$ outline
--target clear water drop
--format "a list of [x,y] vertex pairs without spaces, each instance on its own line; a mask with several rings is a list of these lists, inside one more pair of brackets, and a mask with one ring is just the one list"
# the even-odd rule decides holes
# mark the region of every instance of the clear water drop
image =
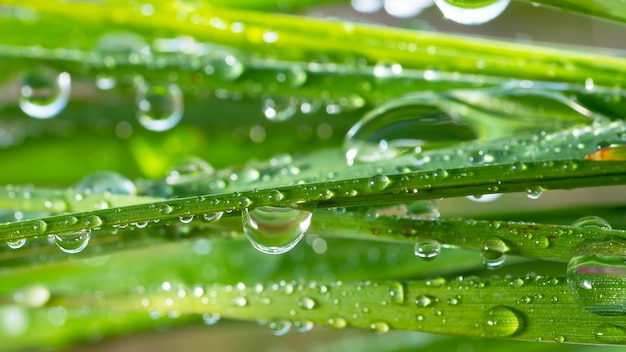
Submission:
[[305,296],[298,301],[298,306],[303,309],[310,310],[316,307],[316,302],[313,298],[306,296]]
[[596,216],[587,216],[579,219],[574,222],[571,226],[582,228],[589,228],[593,229],[595,228],[607,230],[611,230],[612,226],[604,219],[600,217]]
[[194,216],[193,215],[190,215],[186,216],[181,216],[179,217],[179,221],[184,224],[188,224],[192,222],[194,218]]
[[297,332],[306,332],[311,331],[314,326],[314,323],[311,321],[307,320],[304,320],[300,321],[295,321],[293,325]]
[[466,6],[460,6],[452,4],[453,0],[433,0],[445,17],[460,24],[469,25],[478,25],[483,24],[492,20],[499,16],[507,7],[509,4],[510,0],[489,0],[474,2],[465,2]]
[[440,216],[440,212],[436,202],[432,200],[422,200],[418,201],[412,202],[407,205],[406,216],[404,217],[418,220],[437,220]]
[[607,324],[602,324],[594,329],[593,334],[594,340],[606,344],[623,344],[626,340],[626,331],[623,327],[615,325]]
[[76,186],[76,191],[80,193],[108,194],[125,195],[133,195],[138,192],[134,183],[125,177],[117,173],[110,171],[100,171],[84,177]]
[[47,303],[50,298],[51,294],[47,287],[40,285],[30,285],[22,288],[16,291],[13,295],[13,300],[17,303],[23,305],[27,307],[35,308],[40,307]]
[[221,315],[217,313],[204,313],[202,316],[203,323],[206,325],[213,325],[217,323],[221,319]]
[[248,300],[244,297],[236,297],[231,300],[231,305],[235,306],[236,307],[243,307],[247,306],[248,302]]
[[368,182],[368,187],[371,191],[376,192],[378,192],[384,190],[390,183],[390,182],[389,178],[385,175],[378,174],[371,177]]
[[389,292],[390,299],[392,303],[399,304],[404,304],[405,299],[404,294],[404,286],[401,282],[395,281],[390,283]]
[[416,297],[415,302],[416,306],[419,307],[423,308],[432,306],[436,301],[435,297],[428,295],[420,295]]
[[567,281],[569,290],[575,300],[587,310],[598,315],[609,316],[626,314],[626,290],[622,289],[626,286],[626,243],[618,240],[604,242],[590,245],[569,260],[567,271]]
[[539,199],[543,192],[543,188],[540,186],[532,186],[527,188],[526,193],[528,198],[531,199],[536,200],[534,199]]
[[399,18],[409,18],[414,17],[418,15],[425,9],[433,4],[433,0],[385,0],[384,5],[385,11],[390,15]]
[[302,86],[306,81],[308,77],[307,73],[302,67],[297,65],[293,65],[290,69],[283,72],[280,72],[277,76],[277,80],[279,84],[287,86],[291,88],[298,88]]
[[423,239],[417,238],[415,244],[414,253],[416,256],[425,260],[431,260],[437,257],[441,251],[441,245],[438,241],[431,239]]
[[101,226],[103,222],[101,218],[99,216],[95,215],[91,215],[87,217],[85,224],[87,228],[97,228]]
[[385,333],[389,331],[391,329],[390,328],[389,324],[383,321],[376,321],[378,322],[371,323],[370,328],[373,332],[381,334],[381,333]]
[[137,116],[139,123],[148,130],[159,132],[169,130],[178,124],[182,118],[184,110],[183,95],[180,87],[176,84],[171,83],[159,84],[151,84],[141,81],[136,86],[136,94]]
[[205,67],[205,71],[207,74],[215,76],[221,80],[226,82],[230,82],[235,80],[239,78],[243,73],[245,69],[244,65],[240,59],[234,55],[224,55],[226,56],[211,60],[210,64]]
[[41,235],[45,233],[47,229],[47,224],[44,220],[38,219],[37,221],[36,219],[33,225],[33,229],[37,234]]
[[498,199],[502,196],[502,193],[494,193],[492,194],[487,194],[476,196],[467,196],[467,200],[468,199],[475,202],[482,203],[490,202],[494,201]]
[[377,63],[374,68],[373,71],[374,76],[379,79],[384,79],[400,75],[403,69],[401,65],[397,63],[393,62],[386,61],[382,61]]
[[351,5],[353,9],[359,12],[366,13],[373,13],[379,11],[383,6],[383,0],[351,0]]
[[114,77],[102,74],[98,74],[96,77],[96,82],[95,80],[96,87],[97,87],[102,90],[109,90],[113,89],[116,85],[117,81]]
[[269,326],[271,331],[273,335],[278,336],[282,336],[286,334],[290,331],[292,325],[290,321],[281,319],[279,320],[274,320],[269,323]]
[[505,263],[507,247],[505,242],[501,239],[497,237],[489,237],[482,243],[481,248],[481,255],[483,264],[489,269],[496,269],[501,267]]
[[208,177],[214,174],[214,168],[206,161],[198,157],[188,157],[175,164],[167,174],[165,180],[168,185],[177,185],[200,180]]
[[8,240],[6,242],[7,246],[12,249],[18,249],[23,247],[26,243],[26,238],[18,238],[20,239]]
[[347,327],[347,322],[343,317],[335,316],[328,319],[328,324],[333,328],[338,329],[342,329],[346,327]]
[[263,113],[266,118],[271,121],[278,122],[286,121],[292,117],[297,113],[300,106],[298,100],[293,97],[274,97],[264,99],[262,109]]
[[392,158],[400,154],[411,151],[415,152],[442,147],[463,141],[475,140],[479,137],[469,126],[459,122],[459,103],[435,94],[424,93],[420,94],[411,94],[389,100],[364,115],[347,133],[343,145],[348,165],[352,165],[356,162],[375,162]]
[[253,247],[264,253],[273,254],[279,254],[287,252],[295,246],[302,238],[308,229],[311,221],[312,213],[307,211],[284,207],[263,206],[249,210],[246,208],[242,213],[242,220],[244,232],[251,243]]
[[212,213],[205,213],[201,215],[200,219],[204,222],[210,223],[218,221],[222,217],[223,213],[224,212],[216,212]]
[[517,311],[512,308],[504,306],[497,306],[484,311],[482,318],[482,329],[486,336],[493,337],[510,337],[514,336],[522,331],[525,323],[522,313]]
[[66,72],[58,73],[54,70],[42,67],[28,73],[23,77],[19,93],[19,105],[21,110],[29,116],[34,118],[45,119],[53,117],[59,114],[66,106],[69,100],[71,89],[71,79],[70,74]]
[[80,230],[67,232],[63,233],[55,234],[54,237],[56,245],[64,252],[70,254],[75,254],[80,252],[85,249],[89,242],[91,235],[91,229],[82,229]]

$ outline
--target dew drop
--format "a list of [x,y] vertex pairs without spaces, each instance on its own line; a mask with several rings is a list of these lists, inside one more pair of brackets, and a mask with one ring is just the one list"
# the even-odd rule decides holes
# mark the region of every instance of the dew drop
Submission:
[[476,196],[467,196],[467,200],[468,199],[475,202],[482,203],[490,202],[494,201],[498,199],[502,196],[502,193],[494,193],[492,194],[487,194]]
[[505,242],[501,239],[497,237],[489,237],[482,243],[481,248],[481,255],[483,264],[489,269],[496,269],[501,267],[505,263],[507,247]]
[[33,224],[33,229],[37,234],[41,235],[45,233],[47,229],[47,224],[44,220],[38,219],[39,220],[35,220]]
[[99,216],[95,215],[92,215],[87,217],[85,224],[88,228],[96,228],[101,226],[103,222],[101,218]]
[[389,293],[391,301],[392,302],[396,304],[404,304],[405,299],[404,296],[404,286],[401,282],[395,281],[391,283],[390,284]]
[[231,300],[231,304],[236,307],[243,307],[247,306],[248,302],[246,298],[244,297],[236,297]]
[[389,178],[385,175],[378,174],[371,177],[368,182],[368,187],[371,191],[376,192],[384,190],[390,183],[390,182]]
[[80,193],[110,194],[123,195],[133,195],[137,193],[136,187],[134,183],[120,174],[110,171],[100,171],[84,177],[76,186],[76,191]]
[[113,77],[107,75],[99,74],[96,77],[95,84],[99,89],[104,90],[109,90],[113,89],[116,85],[117,84],[117,80]]
[[212,213],[206,213],[202,214],[200,218],[202,222],[210,223],[218,221],[222,217],[223,213],[224,212],[216,212]]
[[[388,159],[410,151],[417,152],[451,145],[459,142],[476,140],[478,136],[468,125],[460,124],[458,114],[459,104],[449,99],[445,99],[433,94],[412,94],[389,100],[367,113],[354,125],[350,129],[346,135],[343,146],[348,165],[352,165],[356,162],[375,162]],[[446,106],[445,110],[440,106]]]
[[423,239],[417,238],[415,244],[414,253],[416,256],[425,260],[431,260],[437,257],[441,251],[441,245],[438,241],[430,239]]
[[161,206],[159,210],[161,214],[165,215],[170,214],[173,210],[171,206],[166,204],[165,204]]
[[280,72],[277,76],[277,80],[280,84],[285,85],[292,88],[298,88],[302,86],[306,81],[308,77],[307,74],[301,66],[293,65],[288,71]]
[[170,83],[168,84],[150,84],[142,81],[136,84],[136,94],[137,116],[139,123],[148,130],[160,132],[171,129],[179,123],[182,118],[184,109],[183,96],[181,89],[177,84]]
[[262,110],[264,115],[268,120],[276,122],[280,122],[285,121],[289,119],[295,115],[298,111],[300,106],[298,100],[292,97],[274,97],[272,98],[268,98],[263,101]]
[[274,320],[269,323],[269,326],[271,331],[273,335],[278,336],[282,336],[286,334],[290,331],[292,325],[290,321],[280,319],[282,320]]
[[406,218],[414,219],[419,220],[437,220],[440,216],[440,212],[436,202],[431,200],[422,200],[418,201],[412,202],[407,205]]
[[30,117],[41,119],[45,119],[53,117],[59,114],[66,106],[69,100],[71,89],[71,81],[70,74],[66,72],[58,73],[51,69],[41,67],[28,73],[23,77],[20,89],[19,100],[20,109]]
[[316,307],[316,302],[313,298],[305,296],[306,297],[301,298],[298,303],[298,306],[303,309],[310,310]]
[[373,332],[378,333],[385,333],[389,331],[391,329],[390,328],[389,324],[383,321],[379,321],[377,322],[371,323],[370,328]]
[[346,327],[347,326],[347,322],[344,318],[336,316],[328,319],[328,324],[333,328],[338,329],[342,329]]
[[277,190],[271,190],[268,195],[268,199],[273,202],[280,202],[284,197],[283,193]]
[[482,318],[482,329],[486,336],[493,337],[510,337],[515,335],[522,331],[524,324],[523,315],[515,310],[505,306],[496,306],[484,312]]
[[433,0],[445,17],[460,24],[469,25],[478,25],[483,24],[492,20],[499,16],[507,7],[510,1],[508,0],[494,0],[478,2],[475,5],[474,2],[464,2],[464,6],[452,4],[453,0]]
[[301,332],[306,332],[311,331],[314,326],[314,324],[312,321],[306,320],[302,320],[304,321],[297,321],[293,324],[296,331]]
[[244,232],[254,248],[264,253],[271,254],[279,254],[287,252],[295,246],[302,238],[310,225],[312,213],[307,211],[284,207],[261,206],[250,210],[244,209],[242,213],[242,220]]
[[415,302],[416,306],[422,308],[429,307],[434,304],[436,300],[433,296],[427,295],[420,295],[416,297]]
[[23,247],[26,243],[26,238],[18,238],[20,239],[7,240],[6,243],[9,248],[14,249],[18,249]]
[[81,252],[88,244],[90,239],[91,233],[91,229],[81,229],[81,230],[55,234],[54,237],[56,244],[62,251],[66,253],[73,254]]
[[379,79],[384,79],[400,75],[402,72],[402,67],[400,64],[393,62],[383,61],[377,63],[373,70],[373,75]]
[[607,230],[611,230],[612,228],[610,224],[604,219],[600,217],[596,216],[586,216],[588,217],[583,217],[575,221],[571,226],[582,228],[595,228]]
[[383,6],[383,0],[351,0],[351,4],[354,10],[364,13],[373,13],[379,11]]
[[190,215],[186,216],[181,216],[179,217],[179,221],[184,224],[187,224],[192,222],[194,218],[194,216],[193,215]]
[[526,193],[527,197],[534,200],[537,199],[539,199],[543,192],[543,188],[540,186],[532,186],[527,188]]
[[243,73],[245,67],[240,59],[233,55],[227,55],[223,57],[215,59],[211,61],[210,65],[205,67],[205,72],[210,75],[214,75],[223,81],[230,82],[238,79]]
[[51,295],[49,289],[42,285],[31,285],[20,289],[13,294],[13,299],[16,303],[21,304],[27,307],[35,308],[40,307],[47,303]]
[[220,320],[221,316],[220,314],[216,313],[204,313],[202,316],[203,323],[206,325],[213,325],[217,323]]
[[213,175],[214,169],[209,163],[202,159],[197,157],[190,157],[182,160],[174,165],[171,170],[167,173],[165,181],[169,185],[175,185],[187,183],[191,181],[196,181],[207,177]]
[[597,341],[607,344],[622,344],[626,339],[626,330],[620,326],[607,324],[602,324],[595,328],[593,332],[593,338]]
[[419,15],[422,11],[428,7],[433,4],[433,0],[385,0],[384,5],[385,11],[390,15],[399,18],[410,18]]
[[616,240],[604,242],[590,245],[569,260],[567,272],[567,281],[569,290],[575,300],[587,310],[598,315],[609,316],[626,314],[626,291],[622,288],[626,287],[626,243]]

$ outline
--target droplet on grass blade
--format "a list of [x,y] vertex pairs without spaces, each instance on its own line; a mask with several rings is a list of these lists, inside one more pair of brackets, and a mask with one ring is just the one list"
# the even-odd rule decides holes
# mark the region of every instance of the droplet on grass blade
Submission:
[[243,229],[248,239],[255,248],[264,253],[273,254],[279,254],[287,252],[295,246],[302,238],[310,226],[312,212],[284,207],[261,206],[250,210],[246,208],[242,213],[242,217]]
[[26,74],[23,78],[19,93],[19,105],[22,111],[32,118],[45,119],[53,117],[59,114],[66,106],[69,100],[71,89],[71,78],[69,73],[65,72],[58,73],[51,69],[40,67]]
[[155,84],[149,84],[140,80],[136,87],[136,94],[137,116],[139,123],[148,130],[159,132],[171,129],[179,123],[182,118],[184,110],[183,97],[182,91],[178,85],[173,83]]
[[[435,4],[441,11],[445,17],[460,24],[469,25],[479,25],[490,21],[496,18],[506,9],[509,4],[510,0],[493,0],[471,1],[447,0],[434,0]],[[462,3],[462,5],[457,4]]]

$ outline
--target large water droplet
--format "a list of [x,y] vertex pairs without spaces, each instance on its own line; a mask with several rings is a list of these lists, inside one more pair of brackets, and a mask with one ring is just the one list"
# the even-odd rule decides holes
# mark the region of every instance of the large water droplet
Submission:
[[274,254],[279,254],[287,252],[297,244],[302,238],[310,225],[312,212],[283,207],[263,206],[249,210],[246,208],[242,213],[243,228],[246,235],[254,247],[263,253]]
[[482,243],[481,250],[481,255],[483,263],[488,269],[496,269],[500,267],[505,263],[507,246],[503,240],[497,237],[489,237]]
[[19,106],[23,112],[32,117],[40,119],[44,119],[53,117],[60,113],[66,106],[70,97],[71,87],[71,81],[70,74],[65,72],[58,73],[53,70],[45,68],[39,68],[30,72],[24,76],[20,89]]
[[433,0],[385,0],[384,5],[385,10],[389,15],[400,18],[409,18],[414,17],[418,15],[426,8],[433,4]]
[[574,299],[586,309],[595,314],[608,316],[626,314],[626,290],[622,289],[626,286],[626,243],[614,240],[588,246],[576,256],[572,257],[568,264],[567,275],[568,288]]
[[233,81],[239,78],[242,74],[245,68],[243,63],[236,56],[232,55],[226,55],[223,57],[221,57],[211,60],[210,64],[205,67],[205,72],[209,75],[215,75],[220,79],[227,82]]
[[390,183],[390,182],[389,178],[385,175],[378,174],[371,177],[368,182],[368,187],[371,191],[376,192],[378,192],[384,190]]
[[271,330],[273,335],[277,336],[281,336],[284,335],[290,331],[291,325],[292,325],[290,321],[280,319],[282,320],[274,320],[269,323],[270,330]]
[[202,317],[203,323],[206,325],[213,325],[217,323],[220,320],[221,316],[220,314],[216,313],[206,313],[202,315]]
[[468,25],[479,25],[491,21],[500,15],[507,7],[510,1],[508,0],[495,0],[473,1],[467,1],[463,2],[463,5],[456,5],[452,3],[457,3],[461,2],[457,0],[433,0],[446,18],[458,23]]
[[414,252],[416,256],[426,260],[431,260],[437,257],[441,250],[441,245],[438,241],[431,239],[423,239],[417,238],[415,244]]
[[284,121],[289,119],[296,114],[300,106],[298,100],[292,97],[275,97],[271,98],[268,98],[263,101],[263,105],[262,109],[265,116],[268,120],[277,122]]
[[84,177],[76,186],[76,191],[83,193],[107,194],[128,195],[133,195],[137,193],[134,183],[125,177],[117,173],[110,171],[100,171]]
[[166,183],[170,185],[177,185],[204,178],[211,176],[214,172],[214,168],[209,163],[202,159],[197,157],[190,157],[182,160],[174,165],[172,169],[166,174]]
[[524,324],[523,314],[511,308],[504,306],[496,306],[484,312],[482,319],[482,329],[486,336],[493,337],[510,337],[515,335],[522,331]]
[[26,238],[18,238],[20,239],[8,240],[6,242],[7,246],[12,249],[18,249],[24,246],[26,242]]
[[594,339],[601,343],[610,344],[622,344],[626,339],[626,330],[622,327],[615,325],[606,324],[602,324],[594,329],[593,333]]
[[54,237],[56,244],[62,251],[66,253],[73,254],[81,252],[88,245],[90,238],[91,234],[91,230],[87,229],[82,229],[80,230],[67,232],[63,233],[55,234]]
[[391,329],[390,328],[389,324],[383,321],[379,321],[371,324],[370,327],[371,330],[376,333],[385,333],[389,331]]
[[316,305],[316,301],[312,298],[307,296],[305,296],[298,301],[298,306],[304,309],[309,310],[313,309]]
[[177,84],[148,84],[144,82],[139,82],[136,86],[136,93],[137,115],[139,123],[147,129],[153,131],[163,131],[171,129],[179,123],[182,118],[184,108],[182,91]]
[[403,304],[405,299],[404,296],[404,286],[401,282],[395,281],[391,283],[390,282],[389,294],[392,302],[396,304]]
[[611,230],[612,228],[610,224],[604,219],[600,217],[596,216],[586,216],[588,217],[583,217],[575,221],[572,226],[576,227],[585,228],[595,228],[607,230]]
[[388,159],[406,151],[419,151],[441,147],[462,141],[476,140],[477,136],[469,127],[460,123],[454,111],[455,107],[454,102],[448,104],[448,111],[444,111],[437,104],[442,100],[438,95],[425,93],[408,95],[387,101],[368,113],[348,131],[343,147],[346,154],[347,164],[352,165],[355,161],[364,162],[373,162]]

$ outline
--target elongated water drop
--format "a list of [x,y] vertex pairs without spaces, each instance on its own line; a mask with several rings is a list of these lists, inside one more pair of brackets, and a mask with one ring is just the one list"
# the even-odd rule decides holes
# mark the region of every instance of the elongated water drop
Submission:
[[302,238],[310,225],[312,212],[283,207],[263,206],[249,210],[246,208],[242,213],[242,220],[244,232],[251,243],[255,248],[264,253],[273,254],[279,254],[287,252],[295,246]]
[[137,193],[136,187],[134,183],[125,177],[117,173],[110,171],[99,171],[87,176],[80,181],[76,186],[76,191],[82,193],[106,194],[129,195],[133,195]]
[[348,131],[343,145],[348,165],[352,165],[356,162],[374,162],[391,158],[401,153],[409,151],[420,151],[445,146],[457,142],[474,140],[478,137],[470,128],[460,123],[454,111],[454,102],[448,105],[450,111],[445,111],[437,105],[442,100],[439,95],[428,93],[412,94],[389,100],[368,113]]
[[182,118],[184,108],[182,91],[177,84],[148,84],[144,82],[139,82],[136,87],[136,93],[137,115],[139,123],[148,130],[155,131],[163,131],[171,129],[179,123]]
[[176,185],[185,183],[196,180],[200,180],[214,174],[214,168],[209,163],[202,159],[197,157],[188,157],[176,163],[166,176],[166,183],[170,185]]
[[405,300],[404,293],[404,286],[401,282],[395,281],[390,283],[389,292],[390,298],[393,303],[398,304],[403,304]]
[[503,306],[496,306],[484,312],[482,319],[482,329],[486,336],[493,337],[511,337],[521,332],[524,326],[524,319],[522,313],[519,312],[509,307]]
[[62,251],[66,253],[73,254],[81,252],[88,245],[90,238],[91,234],[91,230],[87,229],[82,229],[80,230],[67,232],[63,233],[55,234],[54,237],[56,244]]
[[579,219],[574,222],[572,226],[583,228],[596,228],[608,230],[612,229],[611,225],[604,219],[600,217],[596,216],[587,216]]
[[567,272],[568,287],[575,301],[582,305],[585,309],[595,314],[609,316],[626,314],[626,308],[626,269],[626,242],[614,240],[590,245],[569,260]]
[[417,257],[427,260],[431,260],[437,257],[441,250],[441,245],[438,241],[431,239],[425,239],[417,238],[415,244],[414,252]]
[[45,68],[38,68],[25,75],[20,88],[19,105],[23,112],[32,117],[40,119],[45,119],[53,117],[60,113],[66,106],[69,100],[71,89],[71,81],[70,74],[66,72],[58,73],[51,69]]
[[510,1],[508,0],[487,0],[477,1],[443,0],[433,0],[445,17],[455,22],[466,25],[479,25],[491,21],[500,15],[507,7]]
[[26,238],[18,238],[20,239],[8,240],[6,242],[7,246],[12,249],[17,249],[21,248],[25,245],[26,241]]

